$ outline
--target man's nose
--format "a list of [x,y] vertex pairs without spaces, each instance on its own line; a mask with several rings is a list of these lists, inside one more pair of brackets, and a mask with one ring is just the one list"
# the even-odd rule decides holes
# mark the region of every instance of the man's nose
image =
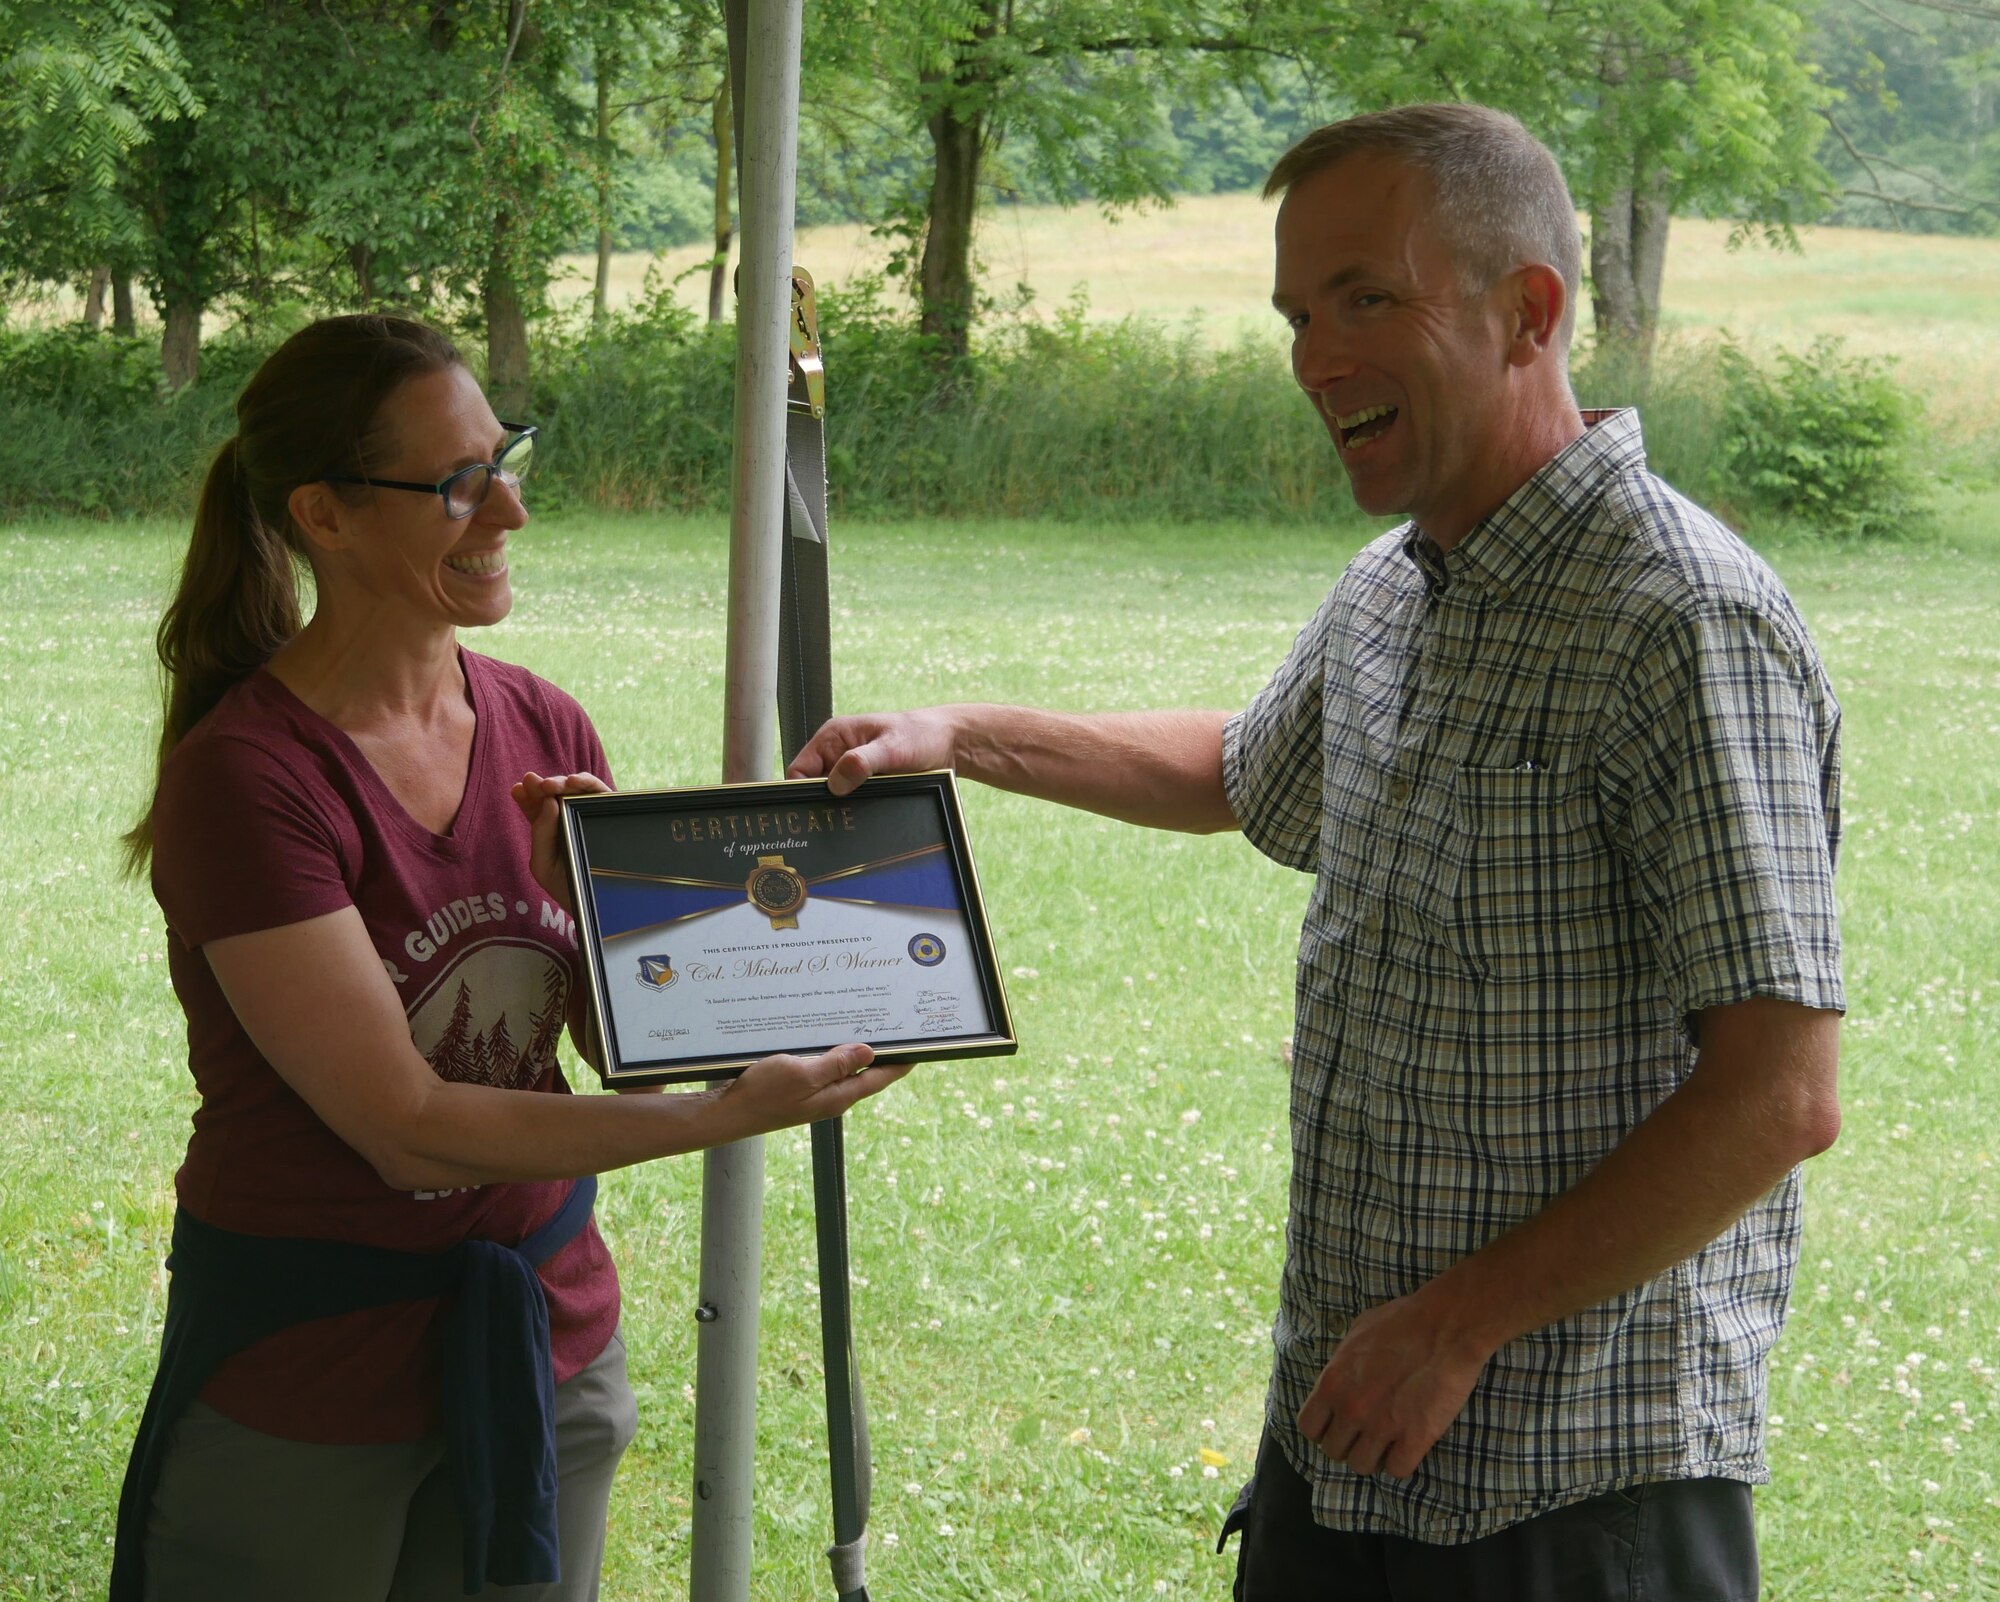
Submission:
[[1351,352],[1331,319],[1311,319],[1295,338],[1292,355],[1295,380],[1308,392],[1317,393],[1352,373],[1354,366]]

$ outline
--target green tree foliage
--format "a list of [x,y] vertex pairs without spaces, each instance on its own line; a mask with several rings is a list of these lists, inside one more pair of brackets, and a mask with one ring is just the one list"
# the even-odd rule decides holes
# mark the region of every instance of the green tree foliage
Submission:
[[1814,157],[1829,92],[1804,53],[1806,0],[1583,0],[1557,7],[1534,0],[1485,0],[1475,27],[1455,0],[1374,0],[1349,37],[1348,89],[1366,104],[1421,97],[1482,101],[1512,111],[1557,150],[1581,206],[1589,213],[1591,287],[1598,338],[1627,346],[1644,362],[1657,332],[1661,283],[1671,217],[1678,209],[1733,217],[1777,242],[1823,208],[1829,183]]
[[1815,17],[1811,54],[1841,98],[1830,111],[1820,157],[1841,189],[1831,220],[1851,224],[1965,234],[2000,233],[2000,7],[1948,9],[1902,0],[1831,0]]
[[169,385],[180,388],[196,374],[201,317],[216,300],[232,296],[252,314],[286,292],[321,308],[463,306],[487,336],[489,370],[503,397],[518,402],[527,388],[527,320],[541,300],[551,260],[588,215],[589,126],[573,95],[574,63],[602,9],[576,1],[475,7],[457,0],[182,0],[170,20],[207,110],[201,117],[155,127],[125,174],[127,200],[144,225],[144,273],[166,325],[163,358]]
[[203,109],[185,80],[186,63],[159,6],[148,0],[0,0],[0,271],[27,278],[63,279],[136,245],[140,227],[117,193],[127,162],[158,125],[190,119]]
[[922,132],[930,144],[925,187],[909,196],[895,224],[908,239],[922,330],[947,362],[963,358],[976,302],[972,254],[973,226],[999,162],[1030,175],[1053,199],[1092,199],[1113,207],[1168,197],[1176,167],[1161,108],[1174,104],[1198,113],[1217,103],[1226,87],[1300,51],[1311,32],[1302,8],[1229,0],[826,0],[819,15],[820,58],[852,77],[874,83],[905,129]]

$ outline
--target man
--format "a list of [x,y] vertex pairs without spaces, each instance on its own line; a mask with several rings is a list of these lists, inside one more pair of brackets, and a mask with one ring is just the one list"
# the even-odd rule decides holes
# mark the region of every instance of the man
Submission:
[[1239,1598],[1752,1599],[1759,1583],[1748,1485],[1760,1480],[1765,1377],[1798,1253],[1798,1164],[1834,1141],[1840,974],[1831,882],[1838,814],[1838,710],[1813,647],[1775,576],[1727,530],[1647,473],[1635,414],[1580,415],[1565,370],[1580,270],[1575,213],[1555,162],[1514,120],[1478,107],[1429,105],[1356,118],[1314,132],[1278,162],[1276,305],[1292,327],[1294,374],[1324,420],[1362,508],[1410,519],[1360,553],[1247,711],[1078,717],[999,707],[954,707],[829,723],[793,764],[843,791],[871,772],[950,765],[977,779],[1156,827],[1242,831],[1271,857],[1317,876],[1301,939],[1292,1092],[1294,1168],[1266,1436],[1239,1508]]

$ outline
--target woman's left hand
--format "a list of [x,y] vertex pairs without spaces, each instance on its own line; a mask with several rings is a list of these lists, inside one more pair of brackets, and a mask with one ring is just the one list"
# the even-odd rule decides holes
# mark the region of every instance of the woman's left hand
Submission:
[[571,898],[567,869],[557,842],[560,824],[559,796],[609,793],[609,787],[591,773],[579,773],[544,777],[531,771],[512,787],[511,795],[531,825],[531,866],[535,879],[550,897],[574,918],[575,910]]

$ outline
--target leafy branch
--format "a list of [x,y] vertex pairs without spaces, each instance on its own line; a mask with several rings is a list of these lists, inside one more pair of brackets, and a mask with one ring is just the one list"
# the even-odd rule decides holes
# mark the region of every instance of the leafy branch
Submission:
[[[1955,190],[1934,175],[1903,165],[1880,153],[1862,151],[1829,108],[1821,108],[1822,115],[1851,158],[1866,172],[1874,188],[1843,187],[1840,191],[1843,195],[1874,200],[1890,208],[1893,214],[1902,210],[1968,217],[1983,212],[2000,216],[2000,204]],[[1957,205],[1897,195],[1884,190],[1878,166],[1928,186],[1935,193],[1963,203]]]

